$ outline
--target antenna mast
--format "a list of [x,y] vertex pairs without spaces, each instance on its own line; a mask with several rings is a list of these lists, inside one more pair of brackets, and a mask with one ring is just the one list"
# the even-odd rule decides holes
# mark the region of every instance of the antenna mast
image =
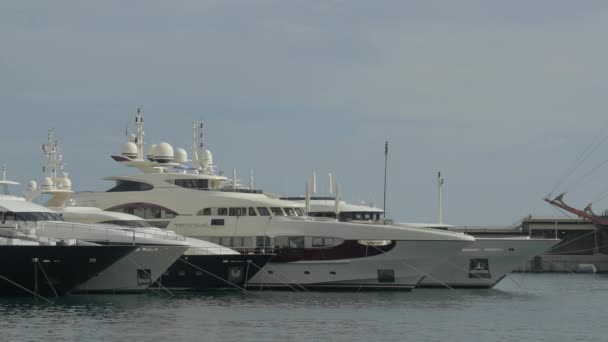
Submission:
[[144,160],[144,154],[143,150],[144,140],[143,115],[141,113],[140,107],[139,109],[138,107],[137,112],[135,119],[135,128],[136,134],[135,141],[134,141],[137,147],[138,156],[137,154],[138,161],[139,160]]
[[441,172],[438,172],[437,178],[438,194],[438,222],[439,224],[443,224],[443,214],[442,209],[443,211],[442,204],[442,188],[444,183],[444,179],[441,176]]
[[44,154],[45,159],[43,165],[43,174],[51,178],[54,186],[56,186],[57,178],[57,171],[59,170],[63,171],[64,165],[63,161],[63,157],[61,153],[56,139],[55,138],[53,129],[49,129],[47,136],[47,143],[43,144],[42,147]]
[[388,145],[388,141],[386,141],[385,144],[385,158],[384,177],[384,200],[383,204],[384,218],[386,218],[386,201],[387,183],[387,172],[388,154],[388,150],[389,152]]

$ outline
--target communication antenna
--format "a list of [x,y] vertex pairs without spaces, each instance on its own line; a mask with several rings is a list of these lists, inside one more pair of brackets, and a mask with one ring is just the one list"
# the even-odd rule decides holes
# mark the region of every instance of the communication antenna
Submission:
[[306,181],[305,198],[305,209],[307,216],[310,211],[310,184],[309,180]]
[[54,129],[49,129],[47,135],[47,142],[41,146],[44,154],[43,170],[43,174],[51,179],[54,186],[57,181],[58,177],[57,176],[57,171],[63,171],[64,167],[63,157],[60,151],[60,149],[54,134]]
[[18,185],[19,183],[7,180],[6,175],[6,167],[4,164],[2,167],[2,180],[1,178],[0,183],[3,187],[3,192],[5,195],[9,195],[9,186],[12,185]]
[[316,185],[316,172],[313,171],[312,178],[312,193],[313,195],[316,194],[317,190]]
[[438,196],[438,222],[439,224],[443,224],[443,214],[442,209],[443,211],[442,204],[442,190],[444,182],[444,180],[441,176],[441,172],[438,172],[437,178]]
[[340,207],[340,188],[339,184],[336,184],[336,188],[335,203],[335,209],[336,219],[338,219],[339,221]]
[[329,194],[332,195],[333,191],[333,182],[332,175],[330,172],[328,175],[328,182]]
[[389,150],[388,145],[388,141],[386,141],[385,144],[385,158],[384,177],[384,193],[383,212],[384,217],[385,219],[387,215],[386,208],[386,202],[387,182],[387,173],[388,153]]
[[253,170],[250,170],[249,185],[249,189],[252,190],[254,189],[254,185]]
[[137,148],[138,155],[137,156],[138,160],[144,160],[144,153],[143,149],[144,143],[144,132],[143,115],[140,108],[138,108],[135,118],[135,134],[136,134],[134,143],[136,144]]

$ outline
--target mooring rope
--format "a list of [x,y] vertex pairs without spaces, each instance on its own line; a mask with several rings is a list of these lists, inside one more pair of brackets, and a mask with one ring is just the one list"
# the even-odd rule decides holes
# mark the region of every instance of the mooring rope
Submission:
[[0,278],[1,278],[10,283],[37,297],[53,305],[55,304],[55,303],[48,299],[28,289],[23,286],[1,275],[0,274]]

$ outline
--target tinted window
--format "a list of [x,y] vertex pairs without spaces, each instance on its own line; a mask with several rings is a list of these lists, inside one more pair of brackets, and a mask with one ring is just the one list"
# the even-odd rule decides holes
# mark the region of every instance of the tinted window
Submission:
[[276,216],[285,216],[285,215],[280,207],[272,207],[271,209],[272,213]]
[[140,191],[145,191],[150,190],[153,188],[151,185],[144,183],[132,181],[118,180],[115,187],[108,190],[107,192],[117,192]]
[[229,216],[242,216],[241,209],[242,208],[229,208]]
[[175,181],[174,179],[174,184],[181,187],[192,189],[208,189],[209,187],[209,181],[206,179],[176,179]]
[[288,216],[296,216],[295,212],[293,208],[284,208],[284,209]]
[[261,217],[262,216],[270,216],[270,214],[269,210],[265,207],[257,207],[257,210]]
[[253,207],[249,207],[249,216],[257,216],[257,215],[254,208]]
[[228,209],[226,208],[218,208],[218,214],[216,215],[221,216],[227,216],[228,214]]
[[125,227],[151,227],[151,226],[147,221],[139,220],[112,220],[108,221],[104,221],[99,223],[106,224],[115,225]]
[[304,216],[304,215],[303,211],[299,208],[296,208],[294,209],[298,216]]

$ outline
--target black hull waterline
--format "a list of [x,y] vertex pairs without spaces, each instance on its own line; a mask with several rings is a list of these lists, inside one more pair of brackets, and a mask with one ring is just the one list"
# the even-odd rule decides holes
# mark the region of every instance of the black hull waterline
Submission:
[[188,291],[195,291],[225,289],[244,289],[246,282],[254,276],[274,255],[256,254],[252,255],[242,254],[235,254],[233,255],[183,255],[162,275],[152,287],[158,289],[167,289],[173,291],[179,290]]
[[93,277],[120,259],[135,250],[135,246],[18,246],[0,246],[0,296],[13,296],[22,295],[31,296],[35,294],[46,296],[62,296],[77,286]]

